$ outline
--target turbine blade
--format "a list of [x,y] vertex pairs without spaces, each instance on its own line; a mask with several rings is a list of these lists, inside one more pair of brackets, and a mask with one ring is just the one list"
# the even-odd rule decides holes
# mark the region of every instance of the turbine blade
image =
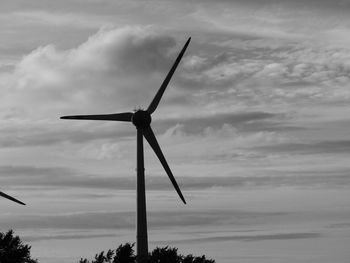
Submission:
[[1,196],[17,203],[22,204],[20,205],[24,205],[26,204],[22,202],[4,193],[0,191],[0,196]]
[[180,61],[191,39],[191,37],[190,37],[185,44],[174,63],[163,82],[148,108],[147,111],[151,114],[155,111],[159,103],[166,88]]
[[163,154],[155,136],[150,126],[147,128],[142,130],[144,136],[156,154],[161,163],[165,170],[168,175],[169,178],[178,194],[182,201],[186,204],[186,202],[176,181],[171,171]]
[[83,115],[67,116],[63,116],[59,118],[62,119],[70,119],[89,120],[95,120],[114,121],[120,121],[131,122],[131,120],[133,113],[129,112],[124,112],[126,113],[109,114],[99,115]]

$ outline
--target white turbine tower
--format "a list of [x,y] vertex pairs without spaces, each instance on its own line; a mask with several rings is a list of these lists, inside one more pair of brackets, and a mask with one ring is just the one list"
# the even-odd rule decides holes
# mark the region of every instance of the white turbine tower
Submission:
[[189,38],[182,49],[174,63],[147,110],[138,110],[134,112],[128,112],[111,114],[97,115],[86,115],[64,116],[60,119],[98,120],[131,122],[136,126],[137,132],[137,227],[137,243],[136,241],[137,249],[137,254],[138,262],[144,262],[148,255],[147,219],[146,214],[145,182],[144,173],[144,163],[143,136],[146,139],[154,151],[161,163],[174,187],[182,201],[186,204],[186,202],[176,181],[161,150],[156,138],[150,125],[152,120],[151,115],[156,109],[168,84],[178,65],[191,39]]

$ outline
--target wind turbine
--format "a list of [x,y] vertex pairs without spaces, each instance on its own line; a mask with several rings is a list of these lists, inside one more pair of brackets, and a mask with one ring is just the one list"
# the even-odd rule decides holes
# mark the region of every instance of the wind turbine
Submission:
[[22,204],[20,205],[24,205],[26,204],[14,198],[13,197],[6,194],[0,191],[0,196],[1,196],[17,203]]
[[62,119],[97,120],[131,122],[136,126],[137,132],[137,227],[136,234],[137,232],[137,250],[138,262],[144,262],[148,255],[147,219],[146,214],[145,182],[144,175],[144,163],[143,136],[147,140],[151,147],[154,151],[161,163],[176,191],[185,205],[186,202],[176,181],[163,154],[152,129],[150,125],[152,120],[151,116],[157,108],[162,96],[180,61],[191,39],[191,36],[185,44],[156,94],[152,101],[146,110],[140,109],[133,112],[128,112],[99,115],[87,115],[65,116],[60,118]]

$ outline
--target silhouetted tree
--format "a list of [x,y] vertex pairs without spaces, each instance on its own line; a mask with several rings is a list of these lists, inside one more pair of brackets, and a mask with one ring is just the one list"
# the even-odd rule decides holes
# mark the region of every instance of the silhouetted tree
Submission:
[[[95,259],[91,261],[91,263],[136,263],[136,257],[134,254],[134,244],[127,243],[124,245],[120,245],[115,251],[113,250],[108,250],[106,254],[105,254],[103,250],[101,253],[95,255]],[[87,259],[82,259],[82,257],[78,263],[90,263]]]
[[181,261],[181,255],[180,257],[177,253],[177,248],[170,248],[167,246],[163,248],[160,248],[158,247],[152,251],[149,256],[148,262],[151,263],[180,263]]
[[132,263],[136,262],[136,258],[134,254],[134,248],[133,250],[134,244],[127,243],[124,245],[120,245],[116,250],[115,256],[113,260],[113,263]]
[[200,257],[193,257],[193,255],[189,254],[191,255],[188,255],[184,257],[183,258],[181,262],[182,263],[215,263],[215,260],[210,259],[206,259],[206,257],[204,255]]
[[14,234],[12,230],[10,230],[6,233],[1,233],[0,231],[0,262],[3,263],[37,263],[37,260],[32,259],[30,256],[30,252],[31,246],[25,245],[22,242],[19,237],[20,236],[14,236]]
[[[192,254],[185,256],[178,254],[178,248],[172,248],[167,246],[163,248],[156,247],[153,251],[149,253],[147,263],[215,263],[215,260],[210,259],[206,259],[204,255],[200,257],[194,257]],[[95,255],[95,259],[90,262],[86,259],[80,259],[79,263],[136,263],[136,257],[134,253],[134,244],[126,243],[125,245],[121,245],[115,250],[108,250],[106,254],[102,251],[101,253]]]

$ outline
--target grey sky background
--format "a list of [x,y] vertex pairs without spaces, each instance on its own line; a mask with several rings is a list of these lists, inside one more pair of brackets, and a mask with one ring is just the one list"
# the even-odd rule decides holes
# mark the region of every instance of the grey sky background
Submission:
[[291,262],[345,262],[350,256],[346,243],[350,235],[350,176],[350,136],[350,76],[350,1],[284,1],[280,0],[210,1],[203,0],[183,1],[97,1],[93,0],[33,1],[3,0],[0,5],[0,183],[2,190],[26,202],[26,207],[19,207],[4,200],[0,201],[0,231],[12,228],[32,245],[33,254],[45,263],[75,262],[82,256],[91,257],[97,252],[134,239],[136,131],[131,124],[58,120],[61,115],[110,113],[147,107],[187,38],[192,35],[192,40],[153,118],[153,127],[164,153],[189,203],[183,207],[153,152],[145,145],[146,182],[150,227],[150,247],[168,244],[177,246],[182,253],[205,254],[220,263]]

